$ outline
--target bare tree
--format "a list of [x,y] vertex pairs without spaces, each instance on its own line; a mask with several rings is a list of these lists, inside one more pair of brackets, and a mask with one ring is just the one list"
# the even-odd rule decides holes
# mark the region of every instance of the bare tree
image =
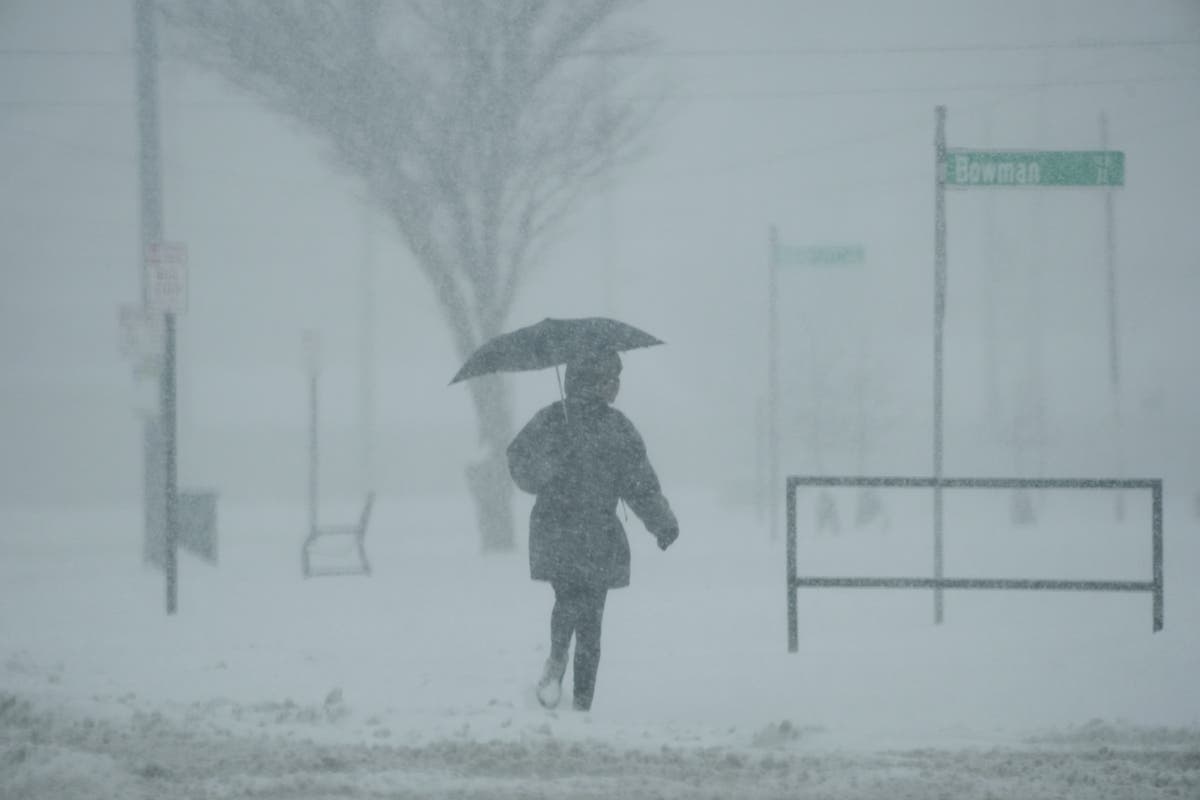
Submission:
[[[619,18],[634,0],[163,0],[164,13],[188,57],[213,70],[326,141],[336,161],[364,180],[371,199],[386,211],[437,295],[460,357],[466,358],[481,342],[501,331],[518,291],[552,228],[596,180],[633,155],[657,105],[622,91],[623,78],[613,65],[636,66],[640,60],[614,57],[646,54],[654,46],[645,35],[620,27]],[[503,455],[514,429],[509,395],[503,378],[469,381],[485,457],[467,468],[468,483],[475,499],[484,551],[505,551],[514,546],[512,496]]]

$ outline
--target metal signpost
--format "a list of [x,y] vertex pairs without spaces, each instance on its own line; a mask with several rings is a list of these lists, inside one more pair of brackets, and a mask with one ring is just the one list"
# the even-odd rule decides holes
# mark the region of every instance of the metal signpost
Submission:
[[165,530],[166,546],[165,561],[167,614],[174,614],[177,609],[177,559],[179,535],[177,460],[176,345],[176,316],[187,308],[186,246],[175,242],[151,242],[146,246],[144,257],[146,296],[150,314],[163,316],[165,334],[163,364],[161,379],[161,416],[165,450]]

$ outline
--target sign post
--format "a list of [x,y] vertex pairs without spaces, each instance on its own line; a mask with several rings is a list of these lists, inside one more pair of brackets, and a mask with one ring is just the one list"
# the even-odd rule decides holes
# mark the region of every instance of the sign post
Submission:
[[178,601],[178,561],[177,556],[179,536],[177,461],[176,325],[176,315],[186,309],[187,265],[187,250],[183,244],[175,242],[151,242],[145,247],[144,260],[146,295],[150,313],[164,316],[163,368],[160,382],[161,412],[165,451],[165,540],[166,611],[170,616],[176,613]]
[[[940,581],[943,577],[943,500],[942,491],[944,443],[943,438],[943,388],[944,384],[943,337],[945,315],[947,272],[945,196],[947,151],[945,134],[946,106],[938,106],[935,111],[936,128],[935,135],[935,235],[933,355],[934,364],[933,435],[933,530],[934,579]],[[939,586],[934,589],[934,624],[942,624],[944,607],[942,590]]]

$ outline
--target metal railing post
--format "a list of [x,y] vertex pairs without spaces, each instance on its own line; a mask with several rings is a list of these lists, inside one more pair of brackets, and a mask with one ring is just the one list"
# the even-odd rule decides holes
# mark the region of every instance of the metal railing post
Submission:
[[798,652],[798,620],[796,579],[797,575],[797,535],[796,492],[797,482],[790,476],[786,482],[787,570],[788,646],[790,653]]
[[1152,517],[1153,583],[1154,587],[1153,624],[1152,631],[1157,632],[1163,629],[1164,607],[1163,540],[1162,528],[1163,518],[1163,489],[1161,480],[1155,480],[1152,489]]

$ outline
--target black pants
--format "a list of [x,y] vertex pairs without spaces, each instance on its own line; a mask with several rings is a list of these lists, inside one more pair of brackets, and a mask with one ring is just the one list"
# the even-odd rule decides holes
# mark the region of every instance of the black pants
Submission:
[[555,593],[555,602],[551,617],[551,658],[565,666],[572,635],[575,636],[574,671],[574,708],[585,711],[591,708],[600,656],[601,626],[608,589],[556,582],[553,586]]

